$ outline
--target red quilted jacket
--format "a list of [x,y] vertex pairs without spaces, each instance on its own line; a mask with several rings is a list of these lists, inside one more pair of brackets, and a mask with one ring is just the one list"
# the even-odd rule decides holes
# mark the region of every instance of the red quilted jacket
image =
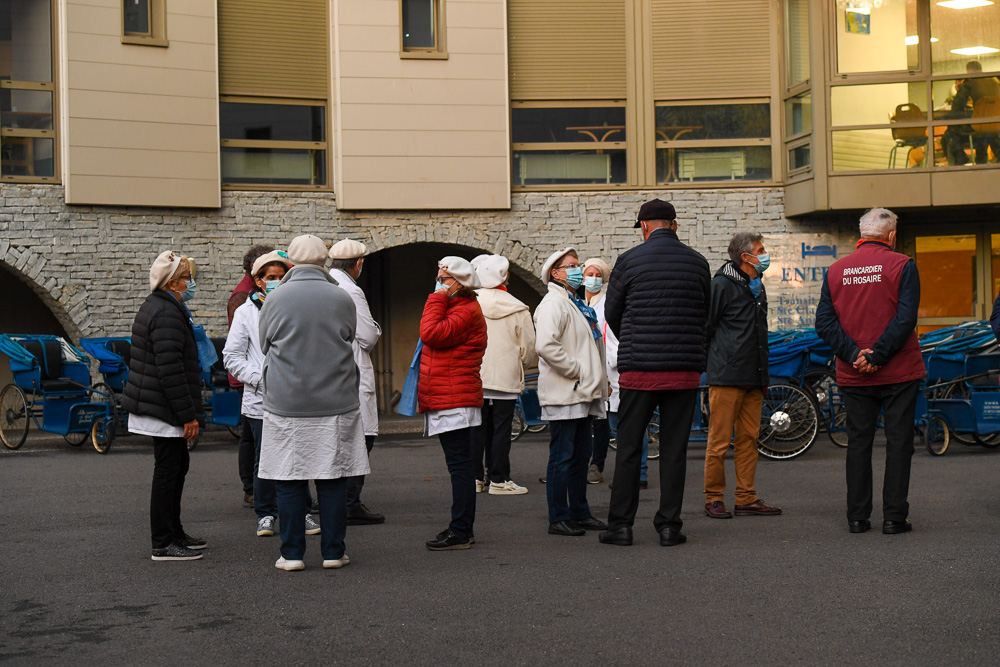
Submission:
[[481,407],[483,403],[483,391],[480,370],[487,343],[486,322],[477,300],[464,297],[450,298],[442,293],[433,293],[427,298],[420,325],[420,337],[424,344],[421,356],[418,398],[420,412],[461,407]]

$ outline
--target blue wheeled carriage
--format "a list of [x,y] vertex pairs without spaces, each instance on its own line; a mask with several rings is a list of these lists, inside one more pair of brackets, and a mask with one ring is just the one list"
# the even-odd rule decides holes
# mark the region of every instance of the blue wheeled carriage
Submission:
[[70,445],[79,446],[89,437],[96,450],[103,454],[109,451],[117,430],[117,409],[112,392],[90,386],[90,370],[83,353],[58,336],[2,334],[0,338],[0,350],[8,356],[15,381],[0,390],[0,438],[8,449],[17,449],[25,442],[31,422],[37,429],[62,435]]
[[547,426],[547,422],[541,419],[541,409],[537,393],[538,379],[538,372],[525,374],[525,388],[517,400],[512,426],[512,441],[518,439],[525,431],[532,432],[539,432]]

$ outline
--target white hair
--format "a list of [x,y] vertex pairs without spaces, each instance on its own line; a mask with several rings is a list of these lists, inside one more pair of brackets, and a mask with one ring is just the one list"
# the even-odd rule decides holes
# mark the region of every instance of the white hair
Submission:
[[896,230],[897,226],[897,218],[896,214],[889,210],[884,208],[872,208],[866,212],[860,219],[859,229],[861,238],[866,239],[878,239],[882,240],[887,239],[890,233]]

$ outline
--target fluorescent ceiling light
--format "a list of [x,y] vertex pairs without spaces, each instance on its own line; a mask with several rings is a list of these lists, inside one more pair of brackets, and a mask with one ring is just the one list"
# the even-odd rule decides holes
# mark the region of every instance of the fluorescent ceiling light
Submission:
[[977,47],[972,47],[956,49],[951,50],[951,53],[970,56],[990,54],[1000,52],[1000,49],[982,46],[975,46]]
[[[905,43],[907,46],[914,45],[919,45],[919,36],[915,35],[910,36],[905,36]],[[930,41],[933,43],[939,41],[939,38],[931,37]]]
[[870,15],[871,13],[871,7],[857,6],[850,5],[847,7],[847,11],[859,14]]
[[992,5],[995,3],[990,0],[949,0],[936,3],[940,6],[955,9],[967,9]]

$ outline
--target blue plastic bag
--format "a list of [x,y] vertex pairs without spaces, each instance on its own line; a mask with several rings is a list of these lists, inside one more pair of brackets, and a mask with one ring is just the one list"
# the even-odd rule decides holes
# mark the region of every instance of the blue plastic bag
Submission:
[[192,325],[196,342],[199,360],[199,368],[204,372],[211,368],[218,360],[218,355],[212,342],[206,334],[202,325]]
[[418,386],[420,370],[420,361],[423,345],[422,340],[418,340],[415,352],[409,368],[397,409],[398,414],[406,416],[415,416],[419,413],[418,398]]

